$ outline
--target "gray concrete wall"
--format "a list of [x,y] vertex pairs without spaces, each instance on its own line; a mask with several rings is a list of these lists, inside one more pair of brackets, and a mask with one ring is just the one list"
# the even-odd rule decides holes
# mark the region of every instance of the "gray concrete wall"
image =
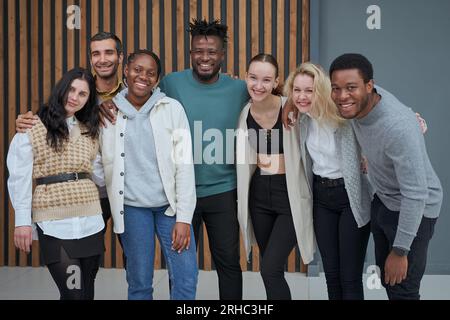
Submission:
[[[397,96],[401,101],[421,114],[427,121],[429,129],[425,136],[429,157],[444,187],[444,200],[441,212],[429,250],[427,274],[450,274],[450,202],[447,194],[450,189],[450,98],[450,0],[371,0],[311,0],[311,43],[312,47],[311,60],[320,63],[327,71],[333,59],[342,53],[357,52],[364,54],[373,63],[375,82]],[[380,10],[380,29],[368,29],[367,19],[372,20],[373,13],[367,13],[367,8],[372,5],[377,5]],[[368,249],[367,264],[374,263],[372,239]]]

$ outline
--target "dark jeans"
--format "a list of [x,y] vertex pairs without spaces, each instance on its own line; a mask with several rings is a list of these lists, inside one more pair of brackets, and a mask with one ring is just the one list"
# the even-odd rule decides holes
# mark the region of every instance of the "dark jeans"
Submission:
[[360,300],[364,299],[362,277],[367,246],[370,233],[370,225],[368,224],[360,228],[358,226],[353,215],[344,185],[329,187],[315,181],[313,193],[314,200],[313,215],[313,222],[317,242],[321,255],[326,278],[329,300]]
[[381,280],[384,287],[390,300],[419,300],[420,296],[419,292],[420,288],[420,283],[426,267],[428,244],[434,232],[434,227],[437,219],[423,217],[416,235],[410,249],[408,256],[408,263],[407,278],[400,283],[393,286],[385,285],[384,280],[384,267],[387,257],[391,251],[397,231],[398,226],[399,212],[391,211],[383,204],[379,198],[375,194],[371,209],[371,227],[374,239],[376,263],[380,269],[381,273]]
[[242,273],[240,265],[239,226],[237,218],[237,194],[236,190],[226,192],[210,196],[198,198],[192,222],[196,242],[198,245],[199,230],[203,220],[207,230],[210,250],[217,272],[219,280],[219,295],[221,300],[242,300]]
[[287,190],[286,178],[285,174],[266,175],[262,175],[258,168],[252,178],[250,187],[249,200],[249,206],[250,214],[255,235],[261,254],[261,273],[266,291],[267,299],[272,300],[291,300],[291,295],[290,290],[284,274],[287,258],[297,242]]

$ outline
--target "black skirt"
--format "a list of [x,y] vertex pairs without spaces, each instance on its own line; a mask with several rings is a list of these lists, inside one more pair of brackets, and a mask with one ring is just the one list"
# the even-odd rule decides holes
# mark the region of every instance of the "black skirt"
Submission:
[[60,239],[47,235],[45,235],[39,226],[37,226],[38,236],[41,252],[44,264],[47,265],[58,262],[60,261],[61,251],[61,246],[65,250],[68,256],[73,259],[85,258],[100,255],[105,251],[103,230],[97,233],[84,238],[66,240]]

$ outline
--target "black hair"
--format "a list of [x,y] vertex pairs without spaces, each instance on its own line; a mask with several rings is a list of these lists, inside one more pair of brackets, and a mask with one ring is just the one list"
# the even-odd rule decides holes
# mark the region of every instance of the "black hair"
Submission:
[[91,43],[95,41],[100,41],[109,39],[113,39],[115,41],[117,53],[119,55],[123,53],[123,48],[121,40],[114,34],[109,32],[100,32],[91,37],[90,42]]
[[[250,65],[254,62],[265,62],[269,63],[274,66],[275,70],[275,77],[277,78],[279,75],[279,68],[278,63],[276,59],[273,55],[264,53],[259,53],[252,58],[248,64],[247,68],[247,72],[248,72]],[[277,87],[272,90],[272,94],[277,95],[282,95],[283,87],[280,80],[280,82]]]
[[55,149],[56,152],[63,150],[64,143],[69,137],[69,133],[66,121],[67,113],[65,106],[67,102],[69,91],[74,80],[79,79],[87,81],[89,89],[89,97],[84,107],[75,113],[77,120],[84,125],[86,129],[83,133],[94,139],[98,137],[99,131],[99,109],[96,102],[96,92],[95,81],[91,72],[83,68],[77,67],[66,72],[55,86],[48,100],[48,103],[40,107],[37,113],[47,130],[47,141],[48,145]]
[[149,56],[153,58],[156,63],[157,67],[157,77],[159,78],[162,71],[161,61],[160,60],[158,56],[153,52],[149,50],[144,49],[140,49],[132,53],[130,53],[127,59],[127,63],[126,64],[128,65],[135,60],[138,55],[142,55],[144,54]]
[[333,72],[339,70],[358,69],[365,83],[369,83],[368,82],[373,79],[373,69],[372,65],[368,59],[364,56],[360,54],[356,53],[346,53],[336,58],[332,63],[329,69],[329,73],[330,79]]
[[188,32],[191,34],[191,40],[196,36],[205,36],[205,38],[208,36],[216,36],[220,38],[222,42],[223,48],[227,42],[228,37],[227,32],[228,27],[224,24],[220,24],[219,20],[214,20],[210,22],[207,22],[206,19],[200,20],[202,19],[193,19],[189,24]]

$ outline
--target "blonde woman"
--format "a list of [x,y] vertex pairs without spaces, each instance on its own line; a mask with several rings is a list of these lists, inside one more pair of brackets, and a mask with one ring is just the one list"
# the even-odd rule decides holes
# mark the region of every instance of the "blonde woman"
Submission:
[[299,121],[300,129],[300,148],[303,161],[308,178],[308,183],[313,192],[313,220],[315,235],[322,258],[327,284],[329,300],[354,299],[364,299],[362,279],[363,267],[370,231],[370,208],[371,194],[368,181],[361,169],[361,153],[350,124],[340,117],[337,109],[331,98],[331,82],[320,66],[307,62],[302,64],[288,76],[285,86],[285,93],[291,100],[300,113]]

